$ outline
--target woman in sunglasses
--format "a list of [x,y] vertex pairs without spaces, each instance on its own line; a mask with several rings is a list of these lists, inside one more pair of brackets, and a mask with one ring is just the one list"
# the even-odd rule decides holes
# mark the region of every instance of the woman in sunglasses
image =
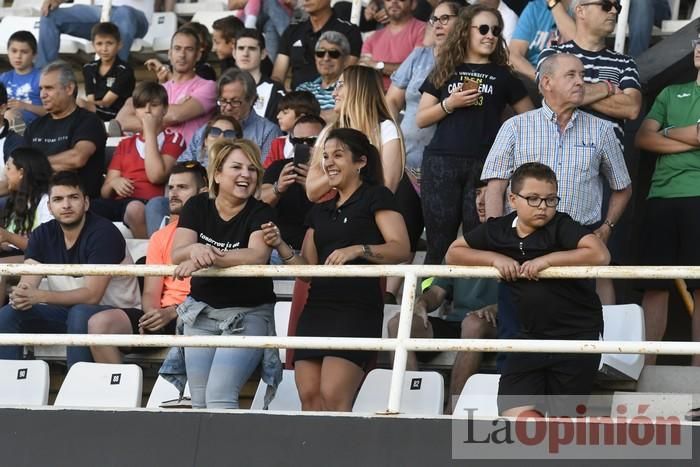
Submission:
[[315,47],[315,62],[317,70],[320,76],[314,80],[301,83],[295,90],[311,92],[319,103],[321,108],[321,116],[326,120],[332,120],[335,103],[333,96],[336,84],[346,65],[346,60],[350,53],[350,45],[345,35],[336,31],[326,31],[319,38]]
[[460,223],[466,233],[479,223],[475,208],[473,183],[499,130],[504,109],[509,104],[517,114],[534,108],[521,81],[512,73],[508,63],[508,49],[502,36],[503,20],[498,10],[481,5],[474,5],[459,11],[453,29],[436,60],[436,66],[420,89],[422,93],[415,124],[423,128],[436,124],[436,130],[431,142],[425,147],[421,168],[421,195],[428,245],[425,263],[440,265],[450,244],[456,237]]
[[208,149],[217,141],[223,138],[230,139],[242,139],[242,129],[240,123],[234,117],[218,114],[213,117],[207,124],[205,129],[204,136],[200,150],[197,156],[197,161],[206,168],[208,164]]

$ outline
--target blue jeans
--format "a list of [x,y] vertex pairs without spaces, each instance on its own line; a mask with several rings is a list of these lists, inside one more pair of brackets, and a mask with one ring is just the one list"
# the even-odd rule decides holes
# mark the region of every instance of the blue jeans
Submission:
[[262,0],[262,12],[260,21],[258,25],[262,24],[262,29],[265,40],[266,51],[273,63],[276,57],[279,47],[279,42],[282,35],[288,26],[290,21],[290,17],[285,10],[279,3],[278,0]]
[[[88,322],[89,318],[97,313],[114,307],[102,305],[86,305],[80,304],[69,307],[65,306],[45,304],[38,304],[25,311],[16,310],[9,305],[0,308],[0,333],[54,333],[87,334]],[[76,362],[85,361],[89,362],[93,361],[89,347],[67,347],[67,364],[69,368]],[[0,359],[22,359],[22,346],[0,346]]]
[[[248,348],[185,348],[185,359],[187,376],[189,383],[193,408],[226,409],[239,409],[239,394],[241,389],[262,360],[263,354],[263,349]],[[222,331],[219,327],[220,321],[212,319],[201,313],[192,326],[185,324],[184,335],[235,335],[229,331]],[[247,313],[243,319],[242,324],[243,330],[234,334],[241,335],[262,336],[267,335],[267,324],[264,318],[253,313]]]
[[[81,5],[75,5],[70,7],[53,9],[47,16],[41,16],[38,49],[38,56],[36,62],[37,67],[42,68],[47,64],[57,59],[60,45],[60,34],[64,33],[85,39],[91,39],[91,28],[100,21],[101,11],[101,6]],[[144,38],[149,28],[148,20],[142,12],[128,6],[116,6],[111,9],[110,21],[119,28],[122,46],[118,54],[122,60],[128,61],[130,49],[135,38]]]
[[169,213],[169,201],[167,196],[159,196],[150,199],[146,204],[145,211],[147,233],[149,237],[156,231],[161,228],[162,221]]
[[663,20],[669,19],[671,15],[670,6],[667,0],[635,0],[631,2],[629,16],[629,47],[628,52],[632,57],[636,57],[648,49],[650,43],[653,24],[659,26]]

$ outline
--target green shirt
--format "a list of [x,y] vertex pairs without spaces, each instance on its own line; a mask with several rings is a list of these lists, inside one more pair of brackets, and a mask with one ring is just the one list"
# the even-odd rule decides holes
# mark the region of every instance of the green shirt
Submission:
[[454,321],[461,322],[467,314],[493,304],[497,303],[498,283],[496,279],[478,278],[457,278],[441,277],[435,279],[432,286],[437,286],[443,289],[447,292],[447,299],[453,302],[452,310],[444,319],[447,321]]
[[[700,149],[675,154],[659,155],[652,178],[648,198],[679,198],[700,196]],[[667,86],[657,97],[649,113],[646,118],[657,121],[663,129],[671,126],[682,127],[697,124],[700,118],[700,87],[694,81],[689,83]]]

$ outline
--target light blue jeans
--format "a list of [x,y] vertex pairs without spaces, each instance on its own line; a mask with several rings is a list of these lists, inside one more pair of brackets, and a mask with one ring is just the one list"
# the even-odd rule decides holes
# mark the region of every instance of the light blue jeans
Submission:
[[667,0],[635,0],[631,2],[629,16],[629,47],[628,52],[630,56],[636,57],[648,49],[650,43],[653,24],[659,26],[663,20],[669,19],[671,15],[670,6]]
[[[60,34],[63,33],[90,40],[92,27],[100,21],[101,11],[101,6],[83,5],[76,5],[64,8],[57,8],[53,10],[46,16],[41,16],[38,49],[36,64],[37,68],[42,68],[47,64],[57,59],[60,45]],[[122,60],[128,61],[130,49],[134,39],[144,37],[148,30],[149,25],[144,13],[129,6],[116,6],[111,9],[110,20],[119,28],[122,46],[118,54]]]
[[278,0],[262,0],[262,14],[258,26],[262,25],[262,29],[265,39],[266,51],[273,63],[278,52],[280,39],[285,30],[288,26],[290,21],[290,17],[285,10],[279,3]]
[[[239,396],[240,390],[260,363],[263,356],[263,349],[233,348],[185,348],[185,359],[187,376],[189,383],[193,408],[226,409],[239,409]],[[212,319],[204,314],[199,314],[192,326],[185,324],[184,335],[234,335],[232,331],[222,331],[219,327],[220,321]],[[254,313],[247,313],[242,321],[242,330],[235,335],[267,336],[267,324],[264,318]]]
[[169,201],[167,196],[158,196],[153,198],[152,198],[146,203],[145,210],[147,233],[149,237],[156,231],[161,228],[161,225],[165,216],[169,215]]

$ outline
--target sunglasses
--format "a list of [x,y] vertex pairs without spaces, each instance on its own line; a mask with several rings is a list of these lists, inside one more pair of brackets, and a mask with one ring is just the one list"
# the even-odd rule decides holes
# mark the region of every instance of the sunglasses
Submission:
[[209,132],[209,136],[216,137],[220,137],[222,134],[224,138],[231,139],[236,139],[238,136],[236,131],[234,130],[224,130],[220,128],[216,127],[211,127]]
[[499,26],[491,26],[487,25],[483,24],[485,25],[476,26],[472,26],[472,28],[477,29],[482,36],[486,36],[489,32],[490,31],[492,32],[493,36],[498,37],[503,29]]
[[290,136],[289,138],[291,143],[294,144],[304,144],[309,146],[313,146],[316,142],[318,137],[314,136],[304,137],[296,137]]
[[439,16],[441,17],[434,16],[430,17],[428,21],[431,26],[433,26],[437,23],[439,23],[444,26],[448,24],[449,20],[453,17],[457,17],[457,15],[455,14],[446,14],[444,15]]
[[594,2],[582,3],[581,6],[594,5],[599,5],[604,12],[610,12],[614,7],[618,13],[621,11],[621,6],[619,2],[608,0],[603,0],[598,2]]
[[332,59],[336,59],[340,58],[342,54],[339,50],[327,50],[321,49],[315,51],[315,56],[318,58],[323,58],[327,55]]
[[695,39],[691,40],[691,44],[693,48],[698,48],[696,47],[700,46],[700,37],[699,39]]
[[233,109],[239,108],[243,103],[244,102],[238,99],[228,100],[220,99],[218,100],[217,101],[217,105],[221,108],[226,107],[224,106],[229,106]]

